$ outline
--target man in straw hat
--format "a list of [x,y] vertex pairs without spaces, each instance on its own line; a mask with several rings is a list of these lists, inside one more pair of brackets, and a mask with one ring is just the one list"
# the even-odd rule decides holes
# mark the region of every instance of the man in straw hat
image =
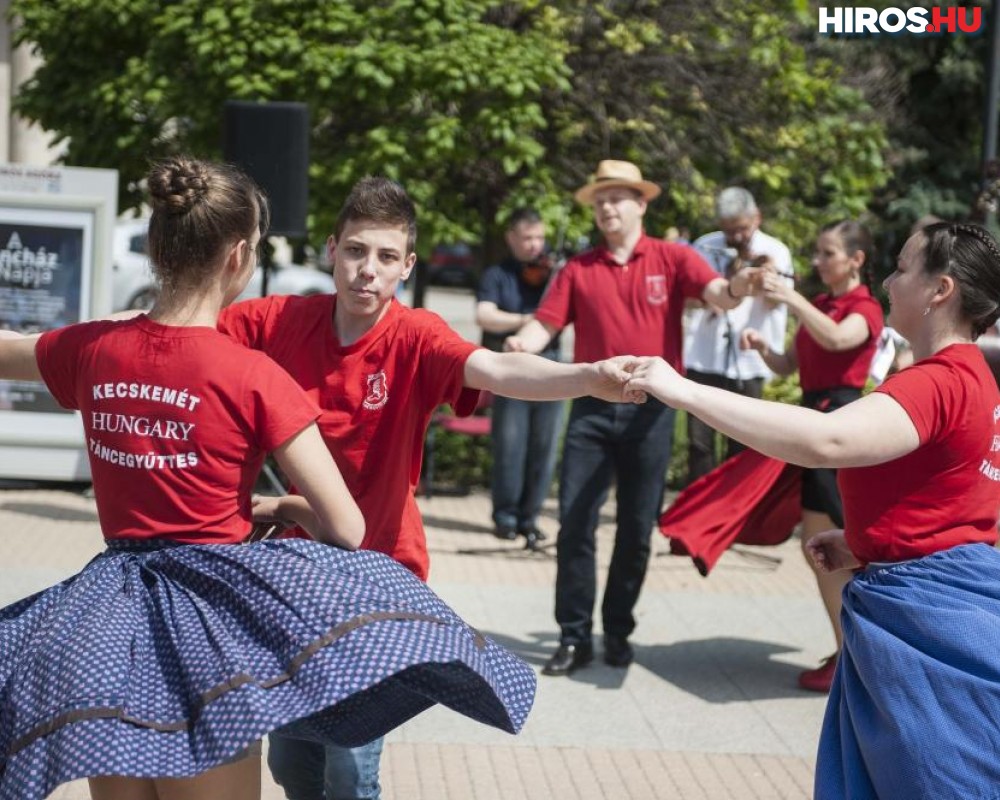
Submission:
[[[585,398],[573,402],[565,440],[560,479],[560,528],[557,543],[556,618],[561,630],[559,647],[543,668],[545,675],[566,675],[593,661],[592,616],[596,593],[595,533],[599,510],[607,495],[613,473],[617,473],[617,533],[602,606],[605,663],[625,668],[635,657],[628,639],[635,626],[633,612],[648,565],[651,532],[661,504],[663,480],[670,456],[675,412],[652,398],[644,405],[628,405]],[[628,161],[602,160],[593,179],[574,194],[577,201],[591,206],[605,243],[570,260],[555,278],[534,319],[506,341],[507,350],[538,352],[567,324],[575,323],[575,362],[592,361],[614,355],[661,356],[676,368],[681,369],[681,319],[685,298],[697,298],[721,308],[732,308],[753,291],[758,269],[744,269],[728,280],[717,273],[690,247],[647,237],[641,224],[649,201],[660,195],[660,186],[644,180],[638,167]]]

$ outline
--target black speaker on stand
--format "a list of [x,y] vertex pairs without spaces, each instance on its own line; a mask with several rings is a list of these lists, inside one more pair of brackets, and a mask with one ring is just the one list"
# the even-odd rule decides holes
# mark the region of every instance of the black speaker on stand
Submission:
[[[267,193],[271,208],[270,234],[291,237],[304,237],[307,233],[309,146],[309,114],[307,104],[292,102],[256,102],[231,100],[224,103],[224,135],[223,150],[225,160],[242,168]],[[269,274],[271,269],[271,249],[265,246],[262,250],[262,297],[267,295]]]
[[[224,104],[224,133],[223,150],[225,160],[243,169],[268,196],[271,210],[271,223],[269,233],[280,236],[304,237],[307,233],[309,146],[309,109],[304,103],[228,101]],[[267,296],[273,249],[266,243],[262,243],[260,264],[262,269],[261,296]],[[261,472],[275,495],[286,494],[283,483],[269,463],[265,462]],[[251,534],[252,538],[266,538],[274,533],[273,526],[257,526]]]

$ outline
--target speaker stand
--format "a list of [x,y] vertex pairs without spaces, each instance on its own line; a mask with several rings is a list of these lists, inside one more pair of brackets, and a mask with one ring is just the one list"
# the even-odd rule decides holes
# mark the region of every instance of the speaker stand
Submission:
[[273,268],[273,249],[268,241],[261,241],[259,246],[260,250],[259,265],[262,271],[261,284],[261,297],[268,297],[268,292],[270,275]]
[[[262,271],[261,284],[261,297],[267,297],[270,274],[273,268],[273,248],[268,241],[262,240],[259,246],[260,250],[259,265]],[[275,471],[265,458],[262,468],[262,473],[275,495],[281,496],[288,493]]]

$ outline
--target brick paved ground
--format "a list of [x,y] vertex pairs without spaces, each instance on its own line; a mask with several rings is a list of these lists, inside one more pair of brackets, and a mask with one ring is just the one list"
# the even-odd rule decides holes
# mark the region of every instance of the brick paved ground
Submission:
[[[727,553],[709,579],[702,579],[687,560],[665,556],[665,542],[656,537],[656,552],[638,609],[637,661],[629,670],[616,670],[599,663],[568,678],[540,678],[536,705],[522,734],[515,738],[480,726],[443,709],[432,709],[390,735],[384,759],[384,797],[416,800],[518,798],[677,798],[696,800],[810,797],[815,746],[825,699],[796,689],[795,674],[832,651],[832,640],[812,579],[793,540],[777,548],[759,548]],[[488,497],[478,494],[463,498],[439,497],[422,502],[432,555],[432,586],[471,622],[539,667],[557,642],[551,607],[555,562],[550,550],[536,555],[490,536]],[[100,538],[92,501],[75,491],[0,489],[0,603],[6,603],[74,572],[100,549]],[[602,579],[610,549],[614,508],[610,502],[602,515],[600,546]],[[79,800],[87,796],[84,782],[63,786],[53,798]],[[280,800],[280,791],[265,777],[264,800]],[[555,537],[554,508],[549,508],[541,527]]]

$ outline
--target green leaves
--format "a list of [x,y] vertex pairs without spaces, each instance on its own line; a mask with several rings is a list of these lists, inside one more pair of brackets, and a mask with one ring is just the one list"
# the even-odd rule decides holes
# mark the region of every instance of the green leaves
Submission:
[[[948,219],[968,219],[981,182],[983,100],[987,79],[989,36],[945,36],[935,37],[900,36],[866,40],[825,41],[825,51],[842,60],[853,84],[861,86],[874,101],[875,112],[884,122],[891,144],[879,153],[891,171],[891,180],[880,190],[871,207],[897,249],[905,239],[913,222],[929,212]],[[891,269],[888,257],[882,269]],[[892,4],[880,1],[877,8]]]
[[[381,173],[403,181],[420,208],[421,251],[443,240],[484,241],[490,258],[503,217],[514,205],[534,204],[568,240],[591,231],[590,212],[573,204],[571,194],[603,157],[629,158],[666,190],[646,216],[651,233],[672,222],[699,232],[712,226],[712,199],[720,186],[737,181],[752,189],[768,212],[768,228],[798,247],[808,244],[820,219],[862,209],[887,176],[885,131],[860,93],[843,85],[833,57],[808,45],[813,22],[800,0],[752,0],[725,7],[716,0],[612,0],[588,5],[567,0],[388,0],[376,4],[351,0],[239,0],[208,6],[199,0],[12,0],[12,11],[24,21],[18,35],[36,47],[45,63],[15,101],[19,111],[69,140],[66,162],[121,170],[123,206],[139,203],[138,183],[151,159],[176,150],[220,158],[222,107],[227,99],[299,101],[309,104],[312,124],[311,212],[314,239],[324,238],[349,187],[364,174]],[[969,80],[967,60],[942,70],[959,81]]]
[[[784,238],[795,251],[809,249],[818,224],[847,211],[863,209],[890,174],[880,155],[887,143],[884,127],[861,93],[841,83],[841,69],[810,45],[814,21],[792,2],[753,0],[735,5],[676,0],[672,2],[605,2],[598,8],[567,2],[556,4],[572,39],[568,64],[572,70],[573,92],[559,95],[547,107],[552,126],[559,128],[561,146],[554,153],[563,171],[581,182],[599,158],[624,157],[637,161],[645,174],[665,187],[664,197],[647,211],[647,229],[654,233],[672,224],[688,226],[695,234],[713,228],[712,200],[721,187],[738,182],[754,192],[765,211],[768,230]],[[659,36],[623,35],[623,31],[655,30]]]

